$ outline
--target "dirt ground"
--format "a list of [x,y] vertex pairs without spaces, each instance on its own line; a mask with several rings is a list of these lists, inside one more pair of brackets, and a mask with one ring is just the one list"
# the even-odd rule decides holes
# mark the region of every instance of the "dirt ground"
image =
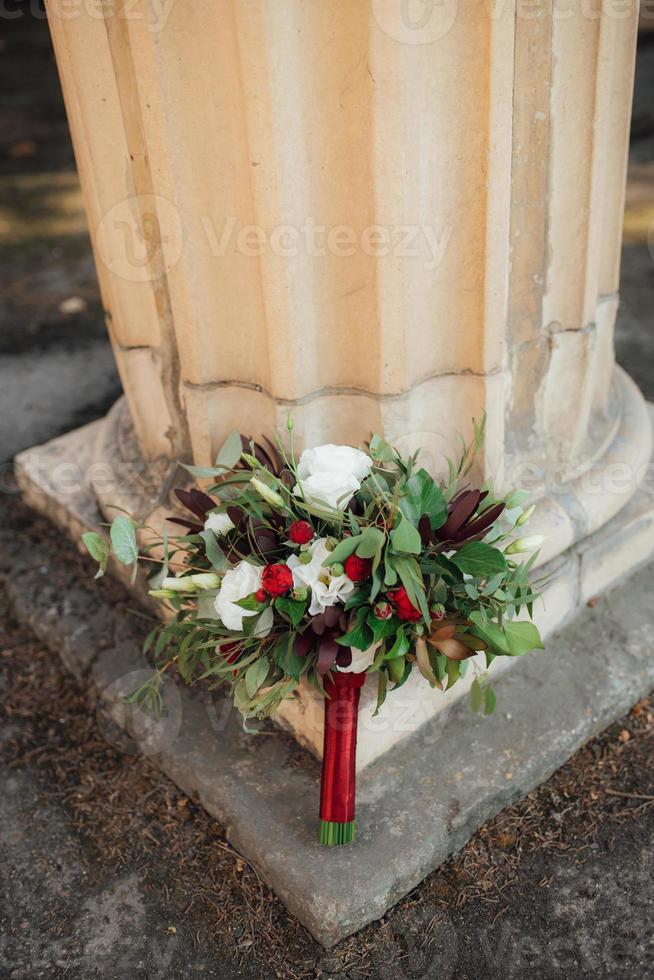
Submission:
[[[433,874],[381,920],[327,952],[320,948],[226,841],[219,826],[144,758],[134,755],[88,694],[14,617],[4,595],[0,593],[0,867],[0,976],[15,978],[180,978],[184,977],[309,978],[499,978],[649,978],[654,947],[654,898],[650,884],[654,857],[654,781],[651,764],[654,738],[654,698],[641,701],[628,716],[588,744],[544,785],[485,825],[456,857]],[[20,532],[21,525],[40,538],[57,537],[52,527],[13,501],[2,517]],[[63,545],[70,561],[60,580],[91,571],[72,548]],[[121,605],[126,599],[120,587],[107,581],[97,586]]]
[[[223,838],[221,828],[146,761],[125,751],[85,692],[17,621],[0,593],[0,978],[19,978],[225,978],[425,978],[463,980],[524,978],[634,980],[651,976],[654,950],[652,871],[654,864],[653,700],[642,702],[623,720],[586,746],[542,787],[483,827],[463,850],[382,919],[327,953],[317,945]],[[8,4],[22,16],[4,21],[0,53],[0,340],[0,463],[22,449],[102,414],[120,391],[107,340],[47,27],[34,2]],[[640,51],[634,122],[633,166],[627,212],[632,215],[624,253],[622,306],[617,334],[618,356],[649,397],[654,399],[654,375],[650,327],[654,296],[654,265],[645,240],[654,205],[654,43]],[[54,533],[12,501],[0,519]],[[71,575],[79,572],[81,559],[70,550]]]

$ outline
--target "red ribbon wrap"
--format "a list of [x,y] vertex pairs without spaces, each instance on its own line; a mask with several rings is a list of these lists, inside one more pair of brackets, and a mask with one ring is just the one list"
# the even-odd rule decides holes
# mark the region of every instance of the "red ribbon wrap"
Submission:
[[324,686],[326,691],[323,759],[320,808],[320,820],[329,822],[348,823],[354,820],[355,813],[356,769],[356,749],[358,710],[361,688],[365,681],[366,673],[343,672],[333,671],[330,677],[326,678]]

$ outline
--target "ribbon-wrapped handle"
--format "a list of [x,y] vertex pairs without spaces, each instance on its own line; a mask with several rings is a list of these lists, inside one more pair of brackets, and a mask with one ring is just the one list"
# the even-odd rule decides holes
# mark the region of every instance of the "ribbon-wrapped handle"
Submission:
[[358,712],[360,693],[366,677],[366,673],[343,672],[334,670],[325,680],[325,700],[324,733],[320,810],[320,842],[329,846],[345,844],[355,840],[356,751]]

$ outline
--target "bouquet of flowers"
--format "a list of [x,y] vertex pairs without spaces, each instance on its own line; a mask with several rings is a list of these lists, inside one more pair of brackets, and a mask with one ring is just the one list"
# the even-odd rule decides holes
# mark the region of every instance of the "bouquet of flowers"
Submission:
[[[538,631],[529,619],[514,619],[524,607],[530,616],[537,594],[528,579],[541,539],[514,536],[534,508],[523,508],[527,495],[519,491],[497,501],[489,485],[477,490],[464,483],[483,440],[483,425],[474,424],[474,441],[464,448],[458,465],[449,462],[449,480],[440,486],[418,462],[419,453],[405,459],[381,437],[373,436],[365,450],[333,444],[304,450],[297,460],[290,419],[286,447],[280,438],[263,446],[232,432],[212,467],[186,467],[193,477],[212,482],[206,489],[178,489],[175,494],[191,516],[170,518],[184,533],[159,535],[122,512],[112,522],[109,538],[91,531],[82,536],[102,575],[112,552],[118,561],[137,566],[137,531],[151,534],[140,555],[154,570],[150,594],[167,606],[166,618],[149,634],[144,649],[154,657],[155,673],[130,699],[158,710],[162,675],[174,665],[186,683],[202,680],[214,686],[229,685],[234,703],[246,719],[267,717],[304,682],[315,686],[325,698],[325,726],[319,839],[328,846],[353,841],[357,712],[361,687],[369,675],[377,679],[377,708],[417,670],[432,688],[449,690],[465,673],[470,657],[483,652],[487,668],[496,656],[517,656],[542,645]],[[495,702],[486,673],[476,676],[471,688],[472,706],[489,714]]]

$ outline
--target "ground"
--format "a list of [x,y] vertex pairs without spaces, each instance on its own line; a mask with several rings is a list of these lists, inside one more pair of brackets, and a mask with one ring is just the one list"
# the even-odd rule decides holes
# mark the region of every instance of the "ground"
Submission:
[[[145,760],[130,754],[88,697],[26,628],[20,625],[0,593],[0,864],[0,978],[86,978],[269,977],[433,978],[457,980],[578,977],[637,980],[650,976],[654,944],[651,870],[654,865],[654,787],[651,768],[654,702],[646,701],[580,752],[542,787],[483,827],[462,851],[382,919],[327,953],[316,945],[226,841],[219,826]],[[21,17],[5,21],[0,63],[0,258],[5,288],[0,303],[0,488],[12,490],[10,459],[18,451],[103,414],[120,391],[107,341],[47,28],[35,4],[14,4]],[[617,353],[648,397],[654,400],[654,367],[649,329],[654,292],[654,268],[646,236],[654,214],[654,43],[639,52]],[[45,536],[54,532],[5,493],[0,520]],[[80,558],[70,551],[71,574],[80,574]]]

